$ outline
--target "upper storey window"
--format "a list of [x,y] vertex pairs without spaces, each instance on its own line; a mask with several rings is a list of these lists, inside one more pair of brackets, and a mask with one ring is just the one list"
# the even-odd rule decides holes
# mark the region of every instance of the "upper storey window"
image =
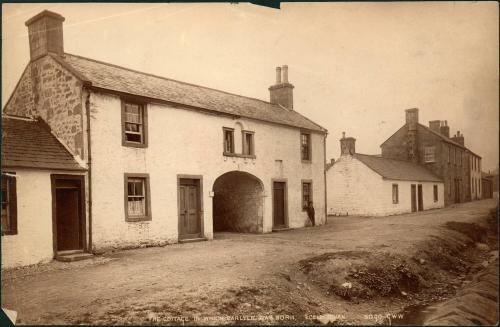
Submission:
[[310,161],[311,159],[311,135],[307,133],[301,133],[301,159],[304,161]]
[[234,129],[230,128],[223,128],[223,133],[224,149],[224,153],[229,154],[233,154],[235,153],[234,144]]
[[243,155],[251,156],[255,154],[254,151],[254,132],[247,131],[243,131],[242,133],[243,145]]
[[136,147],[147,147],[147,112],[146,105],[122,100],[122,145]]
[[430,163],[435,162],[435,147],[433,146],[428,146],[424,147],[424,159],[426,163]]

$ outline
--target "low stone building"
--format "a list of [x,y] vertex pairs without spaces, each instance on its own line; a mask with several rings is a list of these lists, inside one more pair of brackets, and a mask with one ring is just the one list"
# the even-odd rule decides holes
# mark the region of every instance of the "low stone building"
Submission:
[[[45,11],[27,21],[31,59],[2,113],[46,121],[52,132],[88,172],[82,191],[87,209],[76,224],[67,224],[62,220],[51,218],[55,228],[40,230],[44,245],[37,241],[36,246],[54,248],[53,256],[60,256],[62,251],[99,252],[112,248],[133,247],[211,239],[216,231],[250,232],[265,233],[275,230],[305,226],[308,221],[305,204],[314,199],[317,223],[322,224],[326,217],[325,146],[327,130],[296,112],[293,103],[293,86],[288,80],[288,66],[276,68],[276,83],[269,88],[270,100],[264,101],[145,73],[63,52],[63,17],[53,12]],[[32,209],[53,204],[56,218],[64,207],[60,202],[50,200],[51,188],[43,188],[37,200],[31,202]],[[85,242],[72,245],[70,249],[60,246],[80,230],[78,226],[86,226]],[[2,260],[10,262],[21,255],[22,247],[7,246]],[[11,243],[11,236],[2,236],[2,243]],[[24,193],[18,192],[18,201],[23,201]],[[46,259],[46,252],[37,259]]]
[[411,162],[387,158],[375,155],[359,154],[355,152],[355,138],[343,136],[341,140],[341,155],[339,159],[331,162],[327,169],[326,175],[328,192],[327,197],[328,215],[337,215],[381,216],[406,213],[444,207],[444,185],[442,180],[424,167]]

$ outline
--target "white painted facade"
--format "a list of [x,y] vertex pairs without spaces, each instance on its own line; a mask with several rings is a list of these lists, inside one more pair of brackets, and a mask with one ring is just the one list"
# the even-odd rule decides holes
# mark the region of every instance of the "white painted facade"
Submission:
[[481,179],[482,181],[481,168],[481,158],[472,154],[469,156],[470,160],[469,164],[470,170],[470,174],[471,200],[478,200],[482,199],[482,185]]
[[[441,182],[423,182],[413,181],[391,180],[385,179],[356,158],[350,155],[343,155],[326,171],[327,189],[327,202],[329,215],[345,215],[378,216],[393,215],[411,212],[411,184],[421,184],[423,189],[423,206],[425,210],[444,207],[444,184]],[[393,203],[392,192],[392,184],[398,184],[398,203]],[[434,202],[433,191],[434,184],[438,186],[438,201]]]
[[51,174],[76,174],[72,172],[29,169],[21,169],[7,169],[8,172],[15,173],[16,178],[17,198],[17,234],[13,235],[2,235],[1,239],[2,245],[2,268],[10,268],[20,266],[24,266],[52,260],[54,256],[53,241],[52,191],[51,186]]
[[[325,158],[324,147],[325,135],[317,133],[311,133],[312,161],[306,164],[300,160],[300,129],[249,119],[209,114],[161,104],[147,104],[148,120],[148,146],[144,148],[122,146],[121,101],[117,95],[91,92],[90,96],[92,169],[92,241],[94,249],[129,246],[162,242],[174,243],[178,241],[177,175],[202,175],[203,237],[213,239],[212,202],[214,181],[223,174],[232,171],[246,172],[259,179],[264,187],[264,212],[263,231],[269,233],[272,229],[272,179],[287,179],[287,196],[288,228],[303,227],[308,219],[301,206],[301,183],[303,179],[311,179],[313,186],[313,195],[318,225],[325,222],[325,187],[324,170]],[[150,181],[152,221],[126,222],[124,208],[124,173],[148,173]],[[256,159],[223,156],[223,127],[235,128],[235,153],[241,153],[241,130],[253,131]]]

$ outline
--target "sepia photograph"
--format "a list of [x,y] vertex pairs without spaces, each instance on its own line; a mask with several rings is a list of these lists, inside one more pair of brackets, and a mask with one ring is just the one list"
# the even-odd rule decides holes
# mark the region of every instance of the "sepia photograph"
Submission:
[[499,163],[499,3],[491,1],[386,2],[286,2],[270,7],[263,3],[2,3],[1,240],[1,325],[399,325],[465,326],[499,325],[498,171]]

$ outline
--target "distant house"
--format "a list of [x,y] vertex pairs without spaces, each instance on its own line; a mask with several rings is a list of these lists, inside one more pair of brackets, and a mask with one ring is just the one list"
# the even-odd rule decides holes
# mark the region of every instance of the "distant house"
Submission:
[[493,198],[494,186],[493,188],[494,182],[494,180],[499,177],[488,173],[484,173],[483,171],[481,180],[482,188],[482,198],[484,199]]
[[348,215],[379,216],[405,213],[437,208],[442,208],[444,204],[444,185],[442,179],[420,165],[406,161],[386,158],[376,155],[359,154],[355,152],[355,138],[343,136],[340,141],[341,147],[341,155],[339,159],[330,164],[326,172],[327,186],[327,202],[329,215]]
[[433,120],[429,122],[429,127],[419,123],[418,108],[406,109],[406,123],[381,145],[382,157],[409,161],[422,166],[433,172],[437,176],[444,181],[445,189],[444,205],[481,199],[481,157],[466,147],[464,141],[464,135],[458,131],[454,136],[450,138],[450,128],[446,121]]
[[[212,239],[217,231],[266,233],[278,229],[304,227],[308,221],[306,203],[313,200],[316,211],[316,221],[321,224],[326,218],[325,146],[327,130],[297,112],[293,103],[293,86],[288,79],[287,65],[276,68],[276,82],[269,87],[269,101],[264,101],[137,71],[95,60],[65,53],[63,45],[63,16],[49,11],[44,11],[26,22],[29,33],[30,60],[13,93],[3,110],[3,114],[44,121],[65,152],[76,171],[54,171],[55,167],[45,167],[35,174],[25,175],[23,167],[15,164],[12,156],[22,150],[2,153],[3,159],[13,165],[2,167],[17,177],[18,234],[2,236],[3,262],[11,266],[33,263],[51,256],[60,258],[116,248],[147,246]],[[58,189],[76,188],[82,197],[69,199],[69,195],[58,196]],[[34,195],[27,185],[34,177],[42,180]],[[23,137],[10,140],[12,148],[23,147]],[[56,155],[40,146],[39,150],[50,156]],[[38,156],[30,156],[36,169]],[[30,214],[39,210],[41,214],[36,217]],[[33,238],[33,229],[41,226]],[[26,225],[36,218],[36,224]]]

